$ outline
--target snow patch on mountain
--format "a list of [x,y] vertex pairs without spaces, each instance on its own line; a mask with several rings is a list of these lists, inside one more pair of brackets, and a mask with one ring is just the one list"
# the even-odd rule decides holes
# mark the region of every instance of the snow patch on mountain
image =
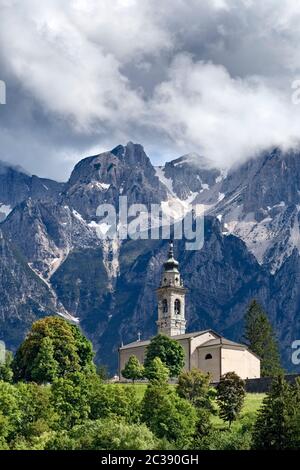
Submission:
[[9,215],[12,210],[12,207],[10,205],[6,205],[2,203],[0,203],[0,222],[4,220]]
[[[246,244],[249,250],[256,258],[259,263],[268,267],[273,275],[296,248],[300,254],[300,231],[299,226],[300,210],[300,206],[288,206],[282,201],[273,206],[269,206],[265,209],[257,209],[256,212],[246,212],[243,204],[237,204],[238,194],[229,199],[230,205],[227,200],[223,212],[221,212],[218,206],[219,214],[215,213],[216,216],[223,224],[225,234],[232,234],[242,239]],[[213,207],[212,212],[217,211]]]
[[[77,211],[73,209],[72,212],[75,217],[80,221],[84,223],[86,223],[81,214],[77,212]],[[69,206],[64,206],[67,207]]]
[[164,172],[164,167],[160,166],[154,168],[155,170],[156,175],[159,179],[162,184],[166,187],[168,191],[171,195],[176,197],[173,186],[173,182],[171,178],[166,178]]
[[228,175],[228,170],[226,169],[221,169],[220,172],[221,172],[219,176],[216,178],[215,182],[216,184],[220,183],[226,179]]
[[94,189],[102,191],[106,191],[110,188],[110,184],[102,182],[92,182],[87,185],[88,190],[89,189]]

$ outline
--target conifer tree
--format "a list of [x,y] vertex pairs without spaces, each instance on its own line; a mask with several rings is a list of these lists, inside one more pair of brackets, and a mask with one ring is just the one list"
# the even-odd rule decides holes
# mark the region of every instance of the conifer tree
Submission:
[[277,343],[272,326],[266,314],[259,303],[254,299],[249,306],[245,316],[245,327],[244,338],[248,344],[251,351],[258,355],[261,359],[261,376],[276,376],[282,372],[280,361],[280,357]]
[[279,375],[273,382],[270,392],[268,393],[258,414],[253,433],[253,449],[269,449],[280,450],[289,449],[293,447],[292,443],[295,439],[295,420],[299,406],[299,400],[297,404],[296,395],[293,388],[285,381],[283,375]]

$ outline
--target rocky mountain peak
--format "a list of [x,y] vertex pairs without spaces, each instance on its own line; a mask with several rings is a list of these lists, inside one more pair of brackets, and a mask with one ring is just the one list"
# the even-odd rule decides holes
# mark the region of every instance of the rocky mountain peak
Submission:
[[167,198],[167,191],[156,176],[155,170],[141,145],[129,142],[126,146],[119,145],[111,151],[83,159],[76,165],[72,173],[66,188],[65,197],[65,202],[75,208],[82,216],[88,220],[94,220],[97,208],[100,204],[107,203],[112,203],[117,209],[119,196],[126,195],[130,204],[136,203],[140,203],[148,205],[155,202],[159,203]]
[[178,197],[183,200],[193,199],[200,194],[206,198],[210,197],[210,190],[219,180],[222,174],[221,170],[216,168],[211,161],[194,153],[189,153],[169,162],[168,162],[157,170],[158,175],[161,175],[161,179],[169,189]]
[[0,226],[0,287],[3,293],[3,301],[0,306],[0,339],[5,339],[10,347],[15,348],[33,321],[41,316],[56,313],[79,318],[82,329],[93,342],[99,358],[113,368],[118,344],[121,340],[128,341],[142,329],[147,337],[155,332],[156,307],[154,290],[158,285],[162,263],[165,258],[166,240],[146,240],[104,241],[98,239],[96,229],[101,222],[95,213],[99,204],[111,202],[117,210],[120,195],[128,196],[128,204],[137,203],[147,204],[178,201],[188,210],[194,202],[206,205],[205,230],[205,242],[202,250],[186,251],[184,239],[176,243],[176,255],[181,264],[183,277],[190,290],[187,300],[187,310],[190,330],[212,327],[240,341],[242,318],[250,300],[255,297],[267,308],[283,346],[286,365],[288,360],[288,343],[293,337],[294,325],[299,325],[300,205],[298,184],[300,180],[300,155],[297,151],[283,152],[278,149],[260,155],[227,172],[216,167],[210,161],[193,153],[181,156],[155,169],[141,145],[130,142],[106,152],[83,159],[75,167],[68,182],[64,184],[29,175],[19,169],[0,166],[0,211],[5,217]]
[[29,174],[19,166],[11,166],[0,161],[0,222],[4,220],[6,217],[16,205],[29,198],[46,201],[53,200],[57,200],[61,191],[63,190],[64,184],[45,178],[41,178],[37,176]]
[[153,168],[150,160],[146,153],[145,154],[144,148],[142,145],[134,143],[130,141],[125,145],[127,146],[119,145],[110,151],[111,153],[119,158],[119,160],[126,164],[126,165],[130,165],[134,167],[138,167],[138,166],[142,167]]

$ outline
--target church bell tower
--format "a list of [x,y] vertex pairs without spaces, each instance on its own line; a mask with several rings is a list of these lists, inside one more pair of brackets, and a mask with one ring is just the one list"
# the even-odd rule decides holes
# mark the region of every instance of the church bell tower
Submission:
[[160,287],[157,289],[158,305],[158,318],[157,322],[158,328],[158,333],[162,333],[172,337],[178,335],[185,333],[186,320],[185,319],[185,295],[187,290],[184,288],[179,271],[179,263],[174,258],[173,247],[173,243],[170,242],[168,258],[164,265]]

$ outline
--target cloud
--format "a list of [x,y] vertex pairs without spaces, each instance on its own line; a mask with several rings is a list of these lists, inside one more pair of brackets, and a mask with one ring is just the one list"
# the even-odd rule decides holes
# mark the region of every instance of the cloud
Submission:
[[111,148],[117,144],[132,140],[142,142],[157,163],[189,151],[197,151],[224,165],[246,158],[260,149],[274,145],[290,146],[296,144],[300,127],[300,107],[291,105],[291,82],[300,77],[299,27],[300,7],[298,0],[186,0],[165,0],[159,3],[155,0],[79,0],[42,2],[35,0],[0,0],[1,15],[0,22],[0,79],[7,83],[7,104],[0,107],[0,158],[25,167],[34,173],[66,178],[73,164],[85,154]]
[[299,139],[300,121],[300,109],[291,103],[291,91],[285,93],[266,84],[261,77],[237,78],[232,78],[224,67],[204,62],[194,62],[190,56],[182,54],[176,57],[169,70],[169,79],[157,87],[151,111],[159,124],[182,151],[188,150],[196,150],[222,165],[228,165],[251,156],[264,149],[274,146],[281,146],[286,149],[297,145]]

